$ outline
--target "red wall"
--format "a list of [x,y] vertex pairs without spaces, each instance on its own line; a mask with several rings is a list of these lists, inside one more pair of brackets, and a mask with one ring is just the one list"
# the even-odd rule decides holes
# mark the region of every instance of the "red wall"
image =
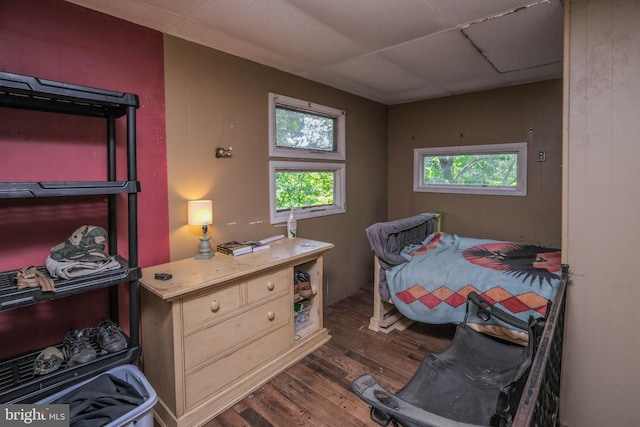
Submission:
[[[169,261],[163,57],[163,41],[161,33],[114,18],[59,0],[2,0],[0,19],[0,70],[77,84],[138,94],[141,106],[137,111],[137,152],[138,176],[142,190],[138,197],[139,259],[141,265],[146,266]],[[0,108],[0,181],[102,180],[106,178],[106,122],[100,119]],[[74,200],[69,198],[0,200],[0,272],[30,265],[43,265],[51,247],[63,241],[78,227],[85,224],[107,226],[104,198]],[[100,318],[108,315],[105,289],[0,313],[0,358],[58,343],[69,329],[96,325]],[[118,179],[126,181],[125,120],[117,120]],[[126,224],[125,220],[119,222],[118,252],[127,258]],[[123,327],[128,324],[128,294],[123,285],[119,291]],[[122,197],[118,207],[119,218],[126,218],[126,198]]]

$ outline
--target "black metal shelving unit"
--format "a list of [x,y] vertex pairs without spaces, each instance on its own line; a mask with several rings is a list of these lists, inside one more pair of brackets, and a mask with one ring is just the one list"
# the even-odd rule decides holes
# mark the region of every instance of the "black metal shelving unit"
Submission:
[[[0,310],[8,310],[101,288],[109,287],[110,317],[117,322],[119,318],[117,284],[128,283],[130,303],[129,310],[130,326],[129,347],[119,352],[103,355],[87,364],[64,368],[43,376],[33,376],[33,365],[39,350],[0,361],[0,403],[31,403],[80,381],[94,376],[118,365],[137,362],[140,356],[139,327],[139,282],[141,271],[138,260],[137,195],[141,190],[137,177],[136,140],[136,111],[139,107],[138,95],[82,86],[0,71],[0,107],[15,108],[102,118],[106,119],[107,135],[107,176],[105,181],[59,182],[0,182],[0,198],[34,198],[107,195],[109,253],[119,261],[121,269],[70,280],[55,280],[56,293],[44,293],[38,288],[17,289],[12,280],[17,271],[0,272]],[[118,235],[116,209],[117,195],[126,194],[128,209],[128,261],[118,255],[117,242]],[[127,181],[116,181],[116,119],[126,119]],[[45,266],[37,266],[39,270],[48,275]]]

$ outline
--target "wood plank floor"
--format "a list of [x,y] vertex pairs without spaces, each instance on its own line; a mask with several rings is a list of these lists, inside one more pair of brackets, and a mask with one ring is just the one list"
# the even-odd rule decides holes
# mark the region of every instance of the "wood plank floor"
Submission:
[[329,307],[325,314],[325,324],[333,338],[326,344],[205,425],[205,427],[229,426],[233,427],[248,426],[254,427],[311,426],[347,427],[352,426],[378,426],[369,418],[369,407],[351,391],[351,382],[365,372],[374,375],[382,385],[393,391],[405,384],[415,371],[425,354],[442,350],[450,342],[454,329],[452,325],[415,325],[403,332],[377,333],[368,330],[369,317],[372,313],[373,297],[371,288],[363,288],[354,295]]

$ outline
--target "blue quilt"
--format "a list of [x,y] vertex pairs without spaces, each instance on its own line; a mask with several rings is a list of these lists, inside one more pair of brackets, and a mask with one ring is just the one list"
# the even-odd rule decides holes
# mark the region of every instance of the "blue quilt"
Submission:
[[[553,299],[561,279],[561,252],[557,249],[511,242],[461,237],[436,231],[428,236],[421,244],[408,246],[400,252],[408,261],[385,271],[392,300],[402,314],[413,320],[428,323],[461,323],[465,316],[465,303],[469,292],[474,291],[514,316],[525,321],[531,316],[538,317],[546,314],[547,300]],[[494,324],[501,325],[500,321],[493,319]]]

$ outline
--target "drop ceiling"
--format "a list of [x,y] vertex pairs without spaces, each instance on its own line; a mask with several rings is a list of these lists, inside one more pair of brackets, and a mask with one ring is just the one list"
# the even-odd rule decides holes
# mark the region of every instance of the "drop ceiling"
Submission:
[[562,77],[563,47],[563,0],[238,0],[67,0],[73,3],[147,27],[389,105]]

